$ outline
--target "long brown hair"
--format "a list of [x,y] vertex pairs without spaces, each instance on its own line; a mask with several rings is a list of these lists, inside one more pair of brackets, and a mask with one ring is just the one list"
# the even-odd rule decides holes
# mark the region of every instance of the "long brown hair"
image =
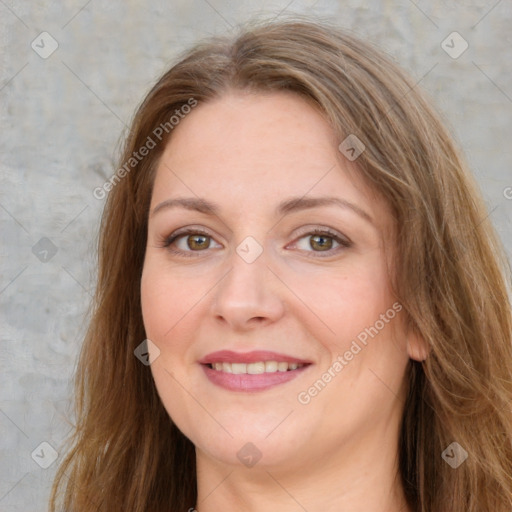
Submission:
[[[160,78],[137,110],[118,168],[125,167],[110,183],[100,232],[98,280],[90,324],[78,363],[75,385],[76,425],[68,441],[70,447],[60,466],[52,490],[50,509],[55,512],[61,488],[62,509],[71,512],[127,510],[131,512],[184,511],[195,506],[197,495],[194,446],[172,423],[157,394],[150,370],[134,356],[134,351],[145,338],[139,292],[146,243],[148,211],[154,174],[160,156],[173,128],[168,120],[193,99],[200,105],[233,89],[257,92],[289,90],[314,103],[327,118],[340,141],[353,133],[367,146],[356,162],[359,173],[392,207],[397,233],[397,258],[393,278],[394,290],[407,315],[408,327],[423,337],[431,350],[425,362],[409,361],[409,392],[404,411],[400,443],[400,472],[408,503],[414,512],[509,512],[512,508],[512,321],[507,285],[510,281],[510,267],[467,166],[442,122],[413,82],[389,58],[369,44],[326,23],[288,20],[246,25],[235,37],[217,37],[196,45]],[[468,458],[455,469],[441,455],[455,441],[468,453]],[[155,144],[147,156],[127,164],[140,147],[147,145],[150,136]],[[155,129],[166,124],[167,129],[155,137]]]

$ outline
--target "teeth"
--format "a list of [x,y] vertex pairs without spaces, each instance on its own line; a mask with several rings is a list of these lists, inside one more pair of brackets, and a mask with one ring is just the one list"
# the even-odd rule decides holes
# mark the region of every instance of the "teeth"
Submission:
[[252,374],[261,374],[266,372],[266,367],[265,362],[257,362],[253,363],[247,364],[247,373]]
[[271,373],[272,372],[276,372],[278,369],[278,363],[275,361],[266,361],[265,364],[265,372]]
[[283,372],[288,370],[288,363],[284,362],[279,362],[278,365],[278,371]]
[[212,363],[211,365],[214,370],[221,371],[228,373],[239,374],[256,374],[282,372],[295,370],[304,366],[304,364],[272,361],[259,361],[261,362],[247,363],[229,363],[225,362],[219,363]]
[[247,365],[244,363],[232,363],[231,365],[233,374],[240,374],[247,373]]

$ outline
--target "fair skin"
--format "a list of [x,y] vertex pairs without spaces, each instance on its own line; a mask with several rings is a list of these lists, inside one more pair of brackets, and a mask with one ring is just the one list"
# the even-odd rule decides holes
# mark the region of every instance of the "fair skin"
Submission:
[[[406,390],[405,373],[409,358],[424,358],[423,344],[404,333],[403,311],[386,323],[338,373],[332,370],[335,359],[349,350],[353,341],[398,302],[392,294],[388,268],[392,263],[392,221],[386,204],[361,181],[356,166],[341,155],[335,136],[323,116],[302,99],[290,93],[251,94],[231,91],[218,99],[198,106],[177,125],[157,167],[148,222],[148,238],[141,284],[143,318],[147,336],[161,352],[150,367],[161,401],[175,424],[196,446],[198,494],[197,511],[294,511],[407,512],[397,466],[399,428]],[[263,390],[231,391],[209,381],[199,360],[211,352],[225,349],[244,354],[253,350],[275,351],[311,362],[294,379]],[[337,197],[357,208],[323,205],[276,214],[276,206],[291,197],[310,198],[322,196]],[[179,198],[201,198],[219,206],[216,215],[175,206],[153,210],[164,201]],[[263,252],[250,263],[235,250],[247,236],[256,240]],[[163,247],[166,237],[186,226],[208,233],[181,236],[167,248]],[[315,396],[304,394],[331,367],[330,381]],[[262,457],[250,468],[236,454],[249,442],[249,452]],[[333,232],[351,245],[347,248],[329,235],[310,233],[314,228]]]

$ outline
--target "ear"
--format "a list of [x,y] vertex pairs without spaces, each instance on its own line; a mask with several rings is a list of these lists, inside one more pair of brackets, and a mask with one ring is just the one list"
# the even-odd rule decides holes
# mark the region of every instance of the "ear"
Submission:
[[419,361],[423,361],[429,356],[430,348],[421,335],[416,334],[413,330],[408,334],[407,341],[407,351],[410,358]]

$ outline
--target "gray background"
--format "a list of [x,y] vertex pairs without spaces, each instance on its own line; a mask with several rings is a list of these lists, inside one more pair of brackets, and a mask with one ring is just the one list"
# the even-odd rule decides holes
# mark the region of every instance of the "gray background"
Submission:
[[[94,289],[96,236],[104,200],[94,198],[92,191],[112,175],[119,141],[136,107],[158,75],[168,67],[175,55],[203,36],[226,32],[249,17],[302,13],[324,17],[378,44],[406,68],[437,104],[465,153],[483,190],[492,217],[512,260],[512,152],[512,1],[375,1],[295,0],[261,2],[210,0],[133,2],[92,0],[25,2],[0,0],[1,50],[0,86],[1,112],[0,168],[1,172],[0,223],[2,231],[0,287],[1,318],[0,339],[0,511],[44,511],[57,463],[41,468],[53,460],[48,443],[57,451],[70,427],[65,418],[70,417],[71,381],[84,331],[84,314]],[[458,31],[470,46],[458,59],[447,54],[440,45],[454,31]],[[53,54],[45,55],[51,48],[50,36],[38,36],[47,31],[59,46]],[[447,39],[453,53],[462,48],[456,40]]]

